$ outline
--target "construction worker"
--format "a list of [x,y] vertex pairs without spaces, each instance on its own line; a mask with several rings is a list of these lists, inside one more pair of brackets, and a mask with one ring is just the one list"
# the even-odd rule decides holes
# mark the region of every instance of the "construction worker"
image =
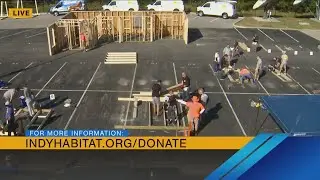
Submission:
[[165,97],[166,106],[167,120],[166,118],[167,124],[171,124],[174,120],[176,123],[178,119],[177,115],[178,117],[177,110],[177,99],[178,97],[172,92],[174,91],[169,91],[169,94],[166,96]]
[[262,60],[258,55],[257,58],[257,62],[254,76],[255,80],[259,80],[260,75],[262,72]]
[[284,74],[288,73],[287,72],[287,69],[288,55],[287,56],[286,51],[283,51],[282,54],[281,58],[281,62],[279,70],[279,73],[283,72],[281,71],[284,70]]
[[221,61],[220,56],[218,52],[216,52],[214,58],[214,72],[217,72],[221,70]]
[[231,50],[230,45],[228,45],[224,48],[223,52],[223,56],[225,61],[226,66],[229,67],[230,66],[231,56],[232,54]]
[[189,99],[190,85],[190,79],[186,74],[185,72],[182,72],[182,79],[181,83],[183,84],[183,98],[184,100],[188,100]]
[[24,91],[24,95],[25,99],[29,114],[32,117],[34,114],[33,104],[34,102],[34,96],[33,94],[27,86],[25,85],[23,88]]
[[83,32],[80,33],[80,38],[83,51],[83,52],[87,52],[87,43],[86,34]]
[[198,96],[192,96],[192,101],[187,102],[178,99],[177,102],[178,102],[187,106],[188,108],[188,114],[187,114],[189,126],[190,126],[190,130],[194,132],[196,134],[198,134],[199,120],[200,116],[205,110],[204,106],[198,101],[200,101]]
[[198,91],[198,93],[200,97],[201,103],[202,103],[204,107],[206,107],[209,99],[207,94],[204,93],[204,88],[199,88]]
[[259,40],[259,36],[258,38],[257,34],[254,34],[253,38],[252,39],[252,43],[253,45],[257,45]]
[[7,103],[12,104],[13,97],[14,98],[15,98],[17,94],[17,93],[20,89],[19,87],[15,87],[17,88],[10,89],[5,92],[3,96],[5,103],[9,102]]
[[[4,127],[6,126],[7,127],[8,135],[9,136],[11,136],[13,132],[16,137],[17,133],[16,135],[16,129],[17,127],[15,122],[14,109],[11,103],[10,104],[8,100],[5,104],[6,108],[6,114],[5,119],[6,121]],[[5,129],[6,128],[3,128],[3,132]]]
[[276,69],[280,70],[279,69],[281,62],[281,57],[274,57],[272,60],[274,61],[273,64],[268,65],[268,70],[271,71],[275,71]]
[[237,55],[239,48],[238,50],[239,44],[237,40],[235,40],[232,52],[232,57],[235,57]]
[[159,79],[154,85],[153,83],[152,90],[152,95],[153,111],[154,115],[160,116],[160,103],[161,87],[161,82]]
[[244,67],[240,70],[239,75],[240,83],[243,84],[244,80],[248,79],[249,81],[253,79],[252,78],[250,71],[246,68]]

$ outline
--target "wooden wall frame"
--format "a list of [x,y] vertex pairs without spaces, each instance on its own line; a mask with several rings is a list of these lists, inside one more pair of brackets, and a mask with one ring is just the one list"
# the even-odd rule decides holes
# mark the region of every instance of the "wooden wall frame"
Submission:
[[163,39],[184,40],[185,44],[188,44],[188,20],[187,15],[183,12],[162,12],[140,11],[72,11],[54,23],[47,27],[48,44],[49,48],[49,54],[52,55],[56,54],[65,50],[82,49],[83,45],[80,41],[79,36],[81,32],[86,32],[87,46],[90,48],[94,48],[100,40],[108,42],[152,42],[158,39]]

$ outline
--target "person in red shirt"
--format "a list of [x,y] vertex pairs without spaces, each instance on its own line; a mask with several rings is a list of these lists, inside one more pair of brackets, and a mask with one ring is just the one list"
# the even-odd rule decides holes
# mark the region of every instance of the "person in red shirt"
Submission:
[[85,33],[81,32],[80,35],[80,39],[84,53],[85,52],[87,51],[86,46],[87,40],[86,42],[86,37]]
[[239,75],[240,83],[243,84],[244,80],[247,79],[250,81],[254,80],[253,79],[252,74],[251,76],[251,72],[246,68],[244,67],[240,70]]
[[195,132],[195,134],[198,134],[199,120],[200,116],[205,110],[204,106],[201,104],[198,96],[193,96],[192,99],[192,101],[186,102],[182,100],[178,100],[176,101],[187,106],[188,108],[188,114],[187,114],[189,126],[191,126],[191,131]]

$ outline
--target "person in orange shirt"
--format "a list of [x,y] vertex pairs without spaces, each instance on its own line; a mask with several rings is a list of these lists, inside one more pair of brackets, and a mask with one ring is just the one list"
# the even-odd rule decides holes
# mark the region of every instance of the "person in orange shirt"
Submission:
[[186,102],[182,100],[178,100],[176,101],[187,106],[188,108],[188,115],[187,113],[188,121],[189,125],[191,125],[191,130],[197,134],[198,134],[199,120],[200,116],[205,110],[204,106],[201,104],[198,96],[193,96],[192,99],[192,101]]
[[249,70],[243,67],[240,71],[239,74],[240,83],[242,84],[243,83],[245,79],[252,80],[253,80],[252,76]]

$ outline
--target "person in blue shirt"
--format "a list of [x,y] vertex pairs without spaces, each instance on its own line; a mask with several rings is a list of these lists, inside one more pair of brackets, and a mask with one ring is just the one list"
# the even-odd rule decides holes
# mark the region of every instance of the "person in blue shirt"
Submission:
[[15,118],[14,113],[14,109],[12,104],[8,102],[5,103],[6,109],[6,113],[5,118],[7,127],[8,135],[9,136],[11,136],[13,132],[15,136],[17,135],[15,130],[16,130]]

